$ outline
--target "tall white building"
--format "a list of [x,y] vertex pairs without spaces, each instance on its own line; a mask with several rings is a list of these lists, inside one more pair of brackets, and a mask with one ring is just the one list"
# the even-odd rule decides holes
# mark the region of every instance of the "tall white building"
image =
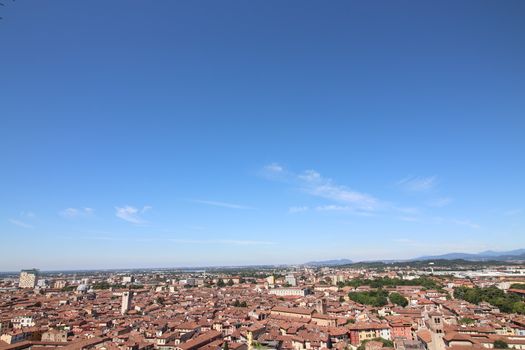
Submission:
[[132,276],[123,276],[122,281],[122,283],[133,283],[134,281],[134,277]]
[[272,286],[275,285],[275,278],[272,274],[270,277],[269,275],[266,279],[267,283]]
[[37,285],[38,279],[38,270],[36,269],[33,269],[29,270],[21,270],[20,276],[19,279],[19,288],[33,288]]
[[133,293],[132,291],[127,291],[122,293],[122,297],[121,312],[123,315],[127,313],[131,308]]
[[293,287],[297,286],[297,282],[295,276],[291,274],[290,274],[285,277],[286,284],[287,283]]

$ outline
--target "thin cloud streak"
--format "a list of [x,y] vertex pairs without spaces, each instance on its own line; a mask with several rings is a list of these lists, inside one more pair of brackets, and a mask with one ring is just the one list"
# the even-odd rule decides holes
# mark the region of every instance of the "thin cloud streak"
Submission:
[[264,170],[269,172],[272,173],[280,173],[284,171],[284,168],[280,165],[276,163],[272,163],[264,167]]
[[122,207],[115,207],[116,212],[115,215],[119,218],[125,221],[135,224],[143,224],[147,222],[140,216],[145,212],[151,209],[152,207],[146,206],[141,209],[136,208],[131,206],[126,206]]
[[86,207],[84,208],[79,208],[81,209],[75,208],[67,208],[59,212],[59,215],[65,218],[69,218],[69,219],[73,218],[89,216],[93,214],[94,210],[92,208]]
[[232,209],[247,210],[254,209],[253,207],[237,204],[224,202],[207,200],[193,199],[192,198],[191,202],[201,204]]
[[276,163],[273,163],[264,167],[263,171],[266,176],[271,179],[279,179],[293,184],[309,195],[341,203],[354,209],[366,210],[371,211],[375,210],[381,205],[380,201],[371,195],[353,190],[345,186],[337,184],[331,179],[321,176],[321,174],[314,170],[307,170],[301,173],[297,174],[286,170],[281,166]]
[[305,212],[309,210],[309,207],[307,206],[292,206],[294,207],[290,207],[288,210],[289,213],[292,214]]
[[26,229],[30,229],[34,228],[34,226],[22,221],[14,219],[9,219],[8,221],[13,224],[19,227],[26,228]]
[[[469,220],[461,220],[450,218],[438,218],[429,216],[420,208],[399,206],[395,203],[380,199],[367,193],[356,191],[345,186],[335,183],[332,179],[324,177],[318,172],[314,170],[307,170],[300,173],[294,173],[275,162],[263,167],[262,172],[265,178],[294,186],[303,192],[314,197],[326,199],[330,203],[313,206],[301,206],[289,207],[288,213],[315,212],[338,212],[364,216],[384,215],[400,221],[419,223],[450,224],[468,227],[472,229],[481,229],[480,225]],[[426,177],[416,176],[410,176],[398,181],[397,186],[409,191],[426,192],[435,188],[439,183],[438,177],[434,175]],[[439,197],[425,203],[432,207],[442,207],[451,203],[454,199],[447,197]],[[512,212],[508,213],[515,215],[521,211]]]
[[371,210],[375,209],[378,203],[377,199],[370,195],[355,191],[343,186],[335,184],[331,179],[322,177],[318,172],[312,170],[308,170],[298,176],[298,177],[303,183],[304,191],[312,195],[327,199],[333,200],[339,202],[348,204],[361,209]]
[[397,182],[397,186],[405,190],[416,192],[425,192],[430,190],[436,187],[438,183],[438,179],[435,175],[433,176],[424,177],[418,176],[409,176]]
[[315,207],[315,210],[319,212],[342,212],[349,213],[361,216],[372,216],[375,214],[374,213],[357,209],[350,206],[330,205],[321,205],[323,206],[319,206]]

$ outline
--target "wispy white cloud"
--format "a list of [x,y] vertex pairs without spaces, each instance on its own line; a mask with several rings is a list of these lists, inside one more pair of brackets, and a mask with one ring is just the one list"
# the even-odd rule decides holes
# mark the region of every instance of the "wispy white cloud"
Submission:
[[265,171],[273,173],[282,173],[284,170],[284,168],[280,165],[276,163],[272,163],[270,164],[265,166],[264,169]]
[[251,209],[255,209],[252,207],[243,205],[224,202],[207,200],[200,200],[194,199],[189,201],[191,201],[191,202],[208,205],[226,208],[235,209],[240,209],[244,210]]
[[315,210],[320,211],[351,211],[354,209],[348,206],[335,205],[331,204],[333,205],[325,205],[317,206],[316,205]]
[[35,227],[31,224],[29,222],[35,219],[36,215],[31,211],[21,211],[19,214],[19,219],[10,218],[12,219],[7,220],[12,224],[22,228],[31,229]]
[[336,184],[332,179],[324,177],[318,172],[314,170],[307,170],[298,174],[288,171],[278,163],[273,163],[264,167],[265,173],[284,175],[287,182],[291,182],[297,186],[304,192],[313,196],[338,202],[346,206],[350,206],[355,209],[368,210],[375,210],[379,205],[379,201],[371,195],[356,191],[342,185]]
[[[477,229],[482,227],[478,224],[469,220],[459,220],[451,218],[436,218],[428,215],[422,208],[401,206],[367,193],[359,191],[337,183],[330,178],[325,177],[315,170],[308,170],[297,173],[289,170],[277,163],[273,163],[263,167],[263,174],[269,179],[283,182],[293,186],[305,193],[314,197],[325,199],[328,203],[315,206],[303,207],[290,207],[287,212],[294,213],[307,211],[318,212],[342,212],[354,215],[369,216],[386,215],[396,220],[419,223],[452,224]],[[438,177],[434,175],[425,177],[419,176],[410,176],[398,181],[397,186],[407,191],[428,192],[436,188],[439,183]],[[425,203],[432,207],[442,207],[451,203],[454,199],[447,197],[438,197]]]
[[312,195],[351,205],[356,208],[371,210],[377,206],[378,200],[372,196],[367,194],[352,190],[344,186],[336,184],[331,179],[322,177],[318,172],[312,170],[308,170],[298,176],[298,178],[302,180],[305,192],[306,192]]
[[94,211],[92,208],[86,207],[84,208],[67,208],[59,212],[59,215],[66,218],[75,218],[88,216],[92,215]]
[[397,182],[397,186],[405,190],[416,192],[423,192],[428,191],[436,187],[438,183],[438,179],[437,176],[419,177],[421,176],[409,176]]
[[135,207],[129,206],[122,207],[115,207],[116,212],[115,215],[119,218],[128,222],[135,224],[143,224],[147,222],[140,216],[145,212],[151,209],[152,207],[146,206],[141,209]]
[[29,229],[33,228],[34,226],[30,224],[20,220],[14,219],[9,219],[8,221],[14,225],[24,228]]
[[373,216],[376,214],[375,213],[368,210],[364,210],[350,206],[340,205],[336,205],[330,204],[332,205],[323,205],[317,206],[316,205],[315,210],[319,212],[336,212],[349,213],[354,215],[363,216]]
[[305,170],[304,172],[298,175],[298,178],[306,182],[311,183],[317,182],[317,183],[322,181],[323,179],[320,174],[317,171],[313,170]]
[[288,212],[292,214],[297,213],[305,212],[309,210],[309,207],[307,206],[293,206],[288,209]]
[[285,167],[277,163],[272,163],[262,167],[260,174],[263,177],[272,180],[276,180],[285,182],[292,181],[295,175],[291,173],[289,173]]

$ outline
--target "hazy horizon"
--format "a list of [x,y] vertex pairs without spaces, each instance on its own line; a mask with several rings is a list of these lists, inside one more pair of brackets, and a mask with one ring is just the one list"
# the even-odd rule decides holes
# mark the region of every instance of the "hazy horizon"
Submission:
[[35,2],[17,1],[0,6],[0,117],[1,170],[0,175],[0,272],[34,267],[44,270],[184,266],[301,264],[310,261],[346,258],[354,261],[400,259],[457,252],[505,251],[525,247],[525,166],[522,158],[525,147],[525,3],[521,1],[405,2],[196,2],[158,1],[154,2],[102,1],[78,2],[60,0]]

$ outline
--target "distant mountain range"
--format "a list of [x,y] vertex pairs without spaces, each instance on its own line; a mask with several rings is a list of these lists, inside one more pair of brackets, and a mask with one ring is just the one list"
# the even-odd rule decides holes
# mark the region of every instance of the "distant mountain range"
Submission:
[[525,260],[525,249],[518,249],[514,250],[508,251],[503,251],[499,252],[490,250],[478,253],[450,253],[441,255],[429,256],[423,256],[411,260],[437,260],[441,259],[446,260],[451,260],[460,259],[474,261],[479,261],[494,260],[498,261],[519,260]]
[[[517,250],[505,251],[495,251],[489,250],[478,253],[449,253],[441,255],[427,256],[423,256],[411,259],[389,260],[383,262],[390,262],[388,263],[399,262],[424,261],[437,260],[455,260],[478,261],[510,261],[521,260],[525,261],[525,249],[515,249]],[[334,259],[336,260],[314,261],[303,264],[309,266],[333,266],[348,265],[353,263],[353,261],[348,259]]]
[[330,266],[347,265],[352,263],[352,260],[346,259],[338,259],[334,260],[316,261],[309,262],[304,265],[311,266]]

